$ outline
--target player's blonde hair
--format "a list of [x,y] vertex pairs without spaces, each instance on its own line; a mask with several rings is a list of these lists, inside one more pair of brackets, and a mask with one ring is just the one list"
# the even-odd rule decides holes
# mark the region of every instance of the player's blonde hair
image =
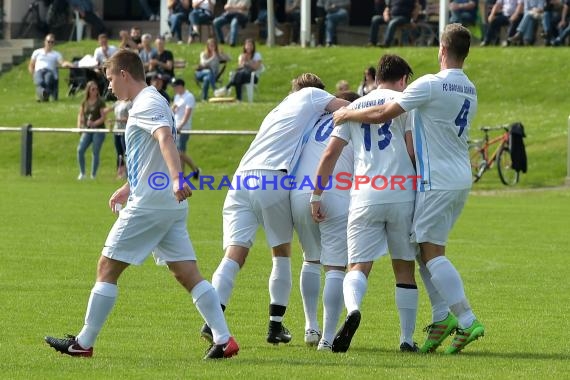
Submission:
[[292,92],[295,92],[307,87],[315,87],[324,90],[325,86],[321,79],[315,74],[311,73],[303,73],[296,78],[292,80]]
[[441,37],[441,45],[447,48],[447,54],[451,57],[463,62],[468,55],[471,41],[471,32],[465,27],[457,22],[453,24],[448,24],[445,28]]

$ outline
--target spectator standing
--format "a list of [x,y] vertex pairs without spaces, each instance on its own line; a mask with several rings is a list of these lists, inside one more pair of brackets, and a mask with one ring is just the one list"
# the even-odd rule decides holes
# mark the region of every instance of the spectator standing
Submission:
[[[104,125],[106,116],[105,102],[100,95],[98,86],[95,81],[90,81],[86,84],[85,97],[81,104],[77,120],[77,128],[94,129],[105,129]],[[93,133],[84,132],[81,135],[77,150],[77,156],[80,172],[77,179],[82,180],[86,178],[85,171],[85,153],[89,146],[93,144],[92,151],[93,156],[91,170],[91,179],[95,179],[98,170],[100,153],[105,137],[105,133],[101,133],[97,132]]]
[[194,96],[186,89],[184,80],[180,79],[176,79],[172,84],[175,94],[172,106],[172,110],[174,114],[174,119],[178,137],[176,143],[180,159],[182,171],[183,173],[185,164],[189,165],[194,174],[193,176],[195,179],[199,179],[200,170],[190,156],[186,154],[187,146],[190,135],[180,133],[183,131],[189,131],[192,127],[192,114],[196,104]]
[[55,42],[55,34],[47,34],[44,40],[44,47],[35,50],[32,54],[28,69],[33,78],[34,83],[36,87],[36,94],[38,101],[48,101],[50,96],[55,100],[58,100],[58,66],[71,67],[71,63],[64,60],[61,54],[53,49]]
[[126,147],[124,131],[125,129],[128,117],[128,113],[132,106],[132,101],[128,100],[117,100],[114,105],[114,114],[115,118],[114,125],[114,141],[117,157],[116,163],[117,169],[117,179],[122,179],[126,178]]

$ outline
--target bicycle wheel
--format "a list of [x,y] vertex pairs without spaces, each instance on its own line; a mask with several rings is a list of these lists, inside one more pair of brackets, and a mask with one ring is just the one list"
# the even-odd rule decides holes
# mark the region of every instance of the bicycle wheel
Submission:
[[498,173],[501,181],[504,185],[511,186],[517,184],[519,180],[519,172],[512,168],[512,163],[509,146],[503,145],[497,156],[497,163]]
[[473,177],[473,182],[479,181],[487,167],[485,158],[480,146],[480,141],[474,141],[469,143],[469,153],[471,169]]

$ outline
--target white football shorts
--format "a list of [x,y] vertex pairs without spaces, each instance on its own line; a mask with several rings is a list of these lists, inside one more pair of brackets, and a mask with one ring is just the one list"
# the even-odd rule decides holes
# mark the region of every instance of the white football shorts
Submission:
[[[281,185],[281,178],[287,176],[285,172],[273,170],[249,170],[237,173],[232,180],[232,187],[226,196],[223,208],[223,245],[224,251],[228,246],[233,245],[250,248],[253,244],[258,226],[262,226],[266,234],[268,244],[272,247],[291,242],[293,226],[289,196],[289,189]],[[277,186],[272,182],[277,180]]]
[[188,209],[168,210],[163,210],[132,208],[128,206],[120,211],[119,216],[108,235],[102,253],[106,257],[123,262],[136,265],[141,265],[152,252],[158,264],[190,260],[195,261],[196,255],[189,237],[187,226]]
[[309,261],[320,261],[322,265],[337,266],[344,267],[347,263],[347,243],[346,236],[348,216],[348,210],[350,199],[349,197],[343,197],[333,193],[324,193],[321,202],[326,220],[317,224],[312,219],[310,208],[310,199],[311,193],[296,192],[292,190],[291,195],[291,207],[293,215],[293,222],[303,249],[304,260]]
[[470,190],[464,189],[462,190],[432,190],[424,192],[418,192],[416,195],[416,203],[413,220],[412,233],[410,237],[411,241],[419,243],[427,242],[443,246],[445,246],[450,232],[455,222],[459,216],[465,204]]
[[397,259],[409,261],[414,261],[419,252],[417,244],[410,242],[410,235],[414,206],[414,202],[401,202],[397,203],[375,204],[356,208],[350,211],[348,223],[348,260],[349,264],[375,261],[386,254],[389,250],[392,259]]

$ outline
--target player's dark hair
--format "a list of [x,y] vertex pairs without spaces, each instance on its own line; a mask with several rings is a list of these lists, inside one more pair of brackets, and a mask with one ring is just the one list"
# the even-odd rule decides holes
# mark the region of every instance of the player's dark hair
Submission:
[[315,87],[324,90],[325,86],[321,79],[316,75],[312,73],[305,73],[300,75],[296,78],[292,80],[292,91],[295,92],[307,87]]
[[465,27],[457,22],[453,24],[448,24],[445,28],[441,37],[441,45],[447,48],[447,53],[450,57],[463,62],[469,53],[471,38],[471,32]]
[[335,97],[346,100],[352,103],[354,101],[360,97],[360,95],[359,94],[352,91],[340,91],[342,92],[337,92],[335,95]]
[[121,49],[111,56],[104,64],[105,69],[113,73],[118,73],[122,70],[128,72],[132,78],[138,81],[145,81],[145,74],[143,64],[138,54],[138,53],[132,51],[127,49]]
[[413,76],[413,72],[411,68],[407,62],[401,57],[397,55],[390,54],[386,54],[381,57],[379,61],[378,66],[376,73],[376,79],[378,83],[387,83],[395,82],[399,81],[402,77],[406,76],[406,82]]

